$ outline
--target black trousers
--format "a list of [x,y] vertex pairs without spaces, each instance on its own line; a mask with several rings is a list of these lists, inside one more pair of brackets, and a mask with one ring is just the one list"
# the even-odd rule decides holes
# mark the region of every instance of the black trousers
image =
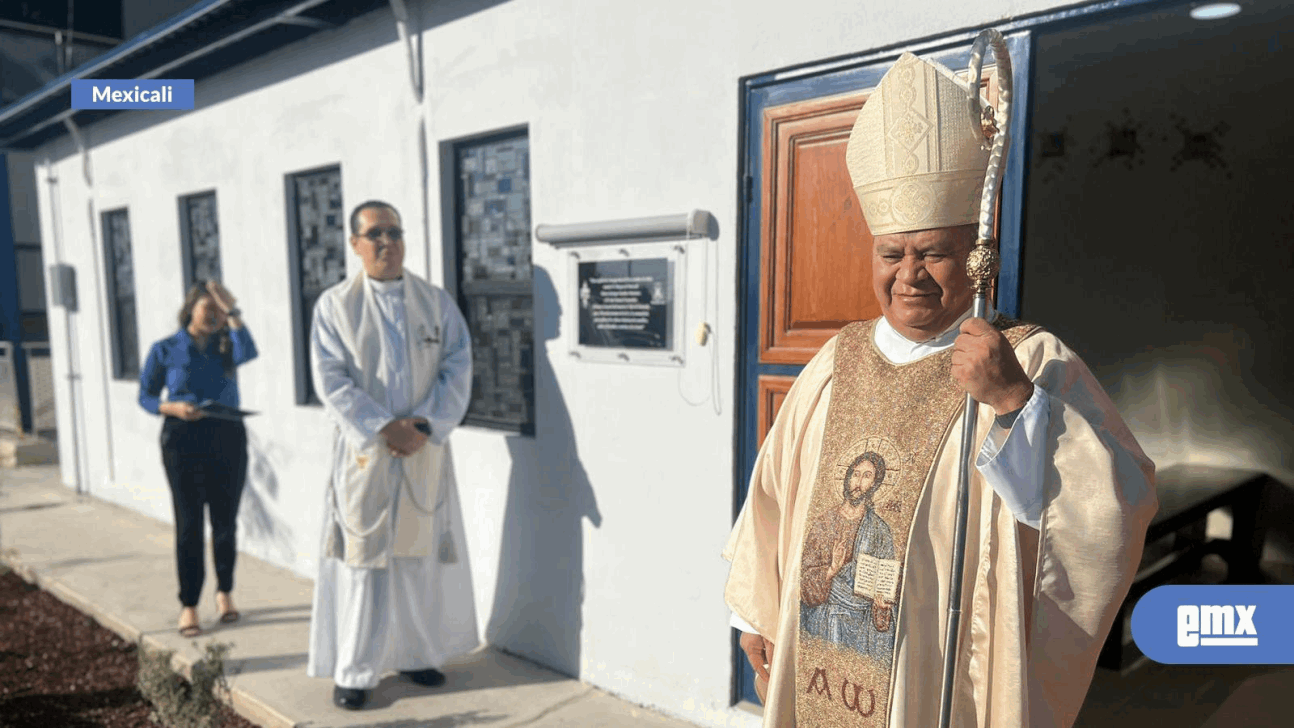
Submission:
[[160,439],[163,462],[171,490],[176,533],[176,553],[179,587],[179,600],[184,607],[197,606],[204,581],[204,505],[208,511],[213,535],[214,564],[219,591],[229,592],[233,590],[236,555],[236,520],[247,469],[247,439],[244,423],[210,418],[189,422],[168,416],[164,423]]

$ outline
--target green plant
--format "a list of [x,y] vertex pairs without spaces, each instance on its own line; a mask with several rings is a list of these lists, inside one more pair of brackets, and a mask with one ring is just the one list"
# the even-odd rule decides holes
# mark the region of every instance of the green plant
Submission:
[[141,642],[138,650],[139,668],[136,682],[140,693],[153,706],[150,715],[153,721],[168,728],[219,728],[222,722],[218,708],[222,698],[227,698],[229,690],[224,671],[224,662],[233,645],[229,643],[210,642],[205,645],[203,658],[192,666],[190,681],[170,669],[174,651],[149,649]]

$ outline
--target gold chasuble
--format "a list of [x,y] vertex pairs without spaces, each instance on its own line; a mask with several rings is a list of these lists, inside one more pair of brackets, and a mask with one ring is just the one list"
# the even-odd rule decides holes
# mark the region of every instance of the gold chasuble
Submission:
[[[965,394],[951,377],[952,347],[905,365],[894,365],[877,350],[872,336],[876,321],[849,324],[839,334],[833,374],[833,394],[828,407],[817,477],[812,490],[801,549],[795,688],[797,723],[807,726],[888,726],[897,633],[905,627],[896,620],[907,581],[905,566],[913,522],[933,465],[950,428],[964,408]],[[999,318],[997,326],[1014,346],[1038,328]]]

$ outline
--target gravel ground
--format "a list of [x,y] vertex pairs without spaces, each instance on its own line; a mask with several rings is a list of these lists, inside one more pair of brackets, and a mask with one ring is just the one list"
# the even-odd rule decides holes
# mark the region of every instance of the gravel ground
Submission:
[[[0,728],[158,728],[149,718],[150,707],[135,687],[138,648],[88,617],[0,565]],[[257,728],[257,726],[223,707],[223,728]]]

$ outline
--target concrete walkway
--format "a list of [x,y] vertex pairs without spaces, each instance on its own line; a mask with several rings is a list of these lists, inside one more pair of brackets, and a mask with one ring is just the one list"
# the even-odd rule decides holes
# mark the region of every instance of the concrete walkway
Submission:
[[237,600],[243,619],[234,626],[216,625],[211,573],[199,608],[205,632],[196,642],[179,637],[175,629],[177,609],[172,527],[119,506],[82,496],[60,484],[57,465],[0,469],[0,559],[28,578],[124,637],[176,652],[177,668],[186,671],[200,656],[200,646],[212,640],[234,644],[228,664],[234,709],[265,728],[447,728],[483,724],[494,728],[580,726],[625,726],[647,728],[684,728],[691,725],[624,702],[585,684],[491,649],[483,649],[446,666],[447,684],[433,691],[389,675],[375,691],[368,709],[352,712],[331,706],[332,681],[305,676],[312,582],[244,554],[239,556]]

